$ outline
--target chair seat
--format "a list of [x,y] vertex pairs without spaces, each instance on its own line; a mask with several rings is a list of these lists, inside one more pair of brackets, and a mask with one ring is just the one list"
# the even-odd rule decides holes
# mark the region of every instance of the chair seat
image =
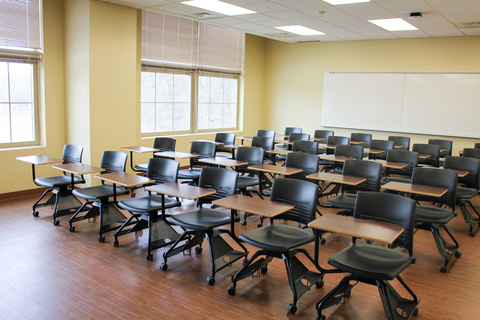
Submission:
[[353,210],[355,205],[356,198],[356,194],[344,193],[329,199],[325,202],[329,205],[333,206],[337,208],[345,209],[349,209]]
[[394,182],[407,183],[411,183],[411,180],[409,179],[397,177],[386,177],[381,180],[381,184],[383,185],[389,182]]
[[246,188],[246,187],[258,185],[260,181],[259,180],[258,178],[245,176],[239,176],[237,182],[237,188],[242,189]]
[[456,198],[457,200],[470,199],[477,195],[478,194],[478,190],[470,188],[461,187],[457,187],[456,194]]
[[[67,186],[71,184],[71,176],[69,175],[64,175],[60,176],[56,176],[37,178],[34,181],[35,184],[39,186],[52,188],[56,187]],[[85,181],[82,177],[76,176],[74,176],[74,184],[78,184],[85,183]]]
[[328,259],[329,264],[343,271],[349,272],[361,277],[379,280],[392,280],[406,268],[411,264],[414,258],[407,253],[381,246],[369,244],[356,243],[338,252]]
[[417,205],[415,211],[415,223],[433,224],[444,225],[448,223],[455,215],[455,212],[451,212],[453,210],[441,208],[433,206],[421,205]]
[[[158,195],[149,195],[149,196],[124,200],[118,202],[118,206],[123,209],[136,213],[147,213],[153,211],[157,211],[162,210],[162,197]],[[180,202],[173,198],[165,197],[165,208],[170,208],[181,205]]]
[[[97,186],[73,190],[72,194],[77,197],[82,198],[88,200],[94,200],[98,199],[103,198],[113,197],[113,186],[109,185],[101,185]],[[124,188],[120,187],[116,187],[116,195],[128,194],[128,190]]]
[[189,212],[182,213],[173,215],[168,218],[169,222],[170,222],[183,228],[196,230],[201,231],[207,231],[219,226],[225,225],[230,223],[231,219],[230,214],[217,210],[205,208],[200,208],[200,209]]
[[189,168],[191,169],[180,170],[178,173],[178,179],[198,179],[200,175],[201,171],[201,168]]
[[276,223],[275,223],[259,228],[250,230],[240,234],[239,238],[243,241],[256,247],[262,249],[274,252],[286,252],[295,248],[314,241],[314,236],[311,230],[302,229],[295,226]]
[[147,172],[148,164],[146,163],[142,164],[135,165],[135,169],[142,171]]

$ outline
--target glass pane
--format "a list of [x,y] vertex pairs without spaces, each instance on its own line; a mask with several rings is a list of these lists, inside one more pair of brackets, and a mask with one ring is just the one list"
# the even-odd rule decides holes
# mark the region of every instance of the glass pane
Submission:
[[9,98],[8,87],[9,89],[8,82],[8,69],[7,62],[0,62],[0,102],[9,102]]
[[174,122],[174,126],[173,130],[178,131],[189,130],[190,128],[190,103],[176,103],[175,106],[173,124]]
[[141,75],[141,101],[144,102],[155,102],[155,73],[151,72],[142,72]]
[[10,95],[11,102],[29,103],[33,103],[33,66],[29,64],[19,63],[9,63],[10,85]]
[[209,124],[209,128],[211,129],[222,128],[223,124],[223,119],[222,104],[210,104],[210,111],[209,116],[210,114]]
[[171,103],[157,103],[156,106],[156,119],[155,117],[156,123],[156,132],[160,132],[171,131],[174,129],[173,126],[173,104]]
[[173,96],[174,88],[174,76],[173,74],[161,73],[156,73],[156,102],[173,102],[174,100],[174,94]]
[[0,104],[0,143],[7,143],[11,142],[10,139],[10,124],[9,117],[10,119],[9,105],[7,104]]
[[236,118],[237,114],[236,109],[236,104],[224,104],[223,109],[223,128],[231,128],[236,127]]
[[230,79],[226,78],[228,79],[224,79],[224,102],[227,103],[231,103],[236,104],[237,102],[237,91],[238,93],[237,79]]
[[208,119],[209,121],[208,112],[208,106],[210,105],[203,103],[199,103],[198,105],[198,109],[197,128],[200,129],[208,129]]
[[174,102],[177,103],[190,103],[191,89],[191,77],[190,75],[186,75],[176,74],[174,77]]
[[12,142],[34,141],[34,123],[33,108],[32,104],[11,104],[12,138]]
[[210,80],[210,84],[209,101],[212,103],[216,103],[223,102],[224,97],[223,96],[223,78],[211,77]]
[[201,103],[207,103],[209,100],[209,77],[201,76],[199,78],[199,82],[198,87],[199,85],[198,92],[198,102]]
[[144,133],[148,133],[155,132],[155,104],[153,103],[142,103],[141,106],[141,132]]

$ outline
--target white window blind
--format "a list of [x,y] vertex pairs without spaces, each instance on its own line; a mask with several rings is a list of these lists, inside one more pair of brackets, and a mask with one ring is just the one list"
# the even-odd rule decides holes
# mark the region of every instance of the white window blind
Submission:
[[0,3],[0,49],[25,50],[41,50],[41,44],[40,11],[40,0],[2,0]]

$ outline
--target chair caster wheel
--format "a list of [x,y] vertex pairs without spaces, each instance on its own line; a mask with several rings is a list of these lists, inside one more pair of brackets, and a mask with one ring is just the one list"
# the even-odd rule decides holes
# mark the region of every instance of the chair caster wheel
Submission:
[[73,226],[69,226],[69,230],[70,232],[74,232],[75,231],[75,227]]
[[35,217],[38,217],[39,216],[39,212],[37,211],[35,211],[31,214]]
[[324,281],[322,280],[317,280],[315,284],[317,289],[319,288],[323,288],[324,286]]
[[462,256],[462,252],[458,251],[456,251],[454,255],[456,256],[454,257],[460,258]]
[[246,226],[247,225],[247,221],[245,220],[241,220],[240,224],[243,226]]
[[149,253],[147,253],[146,258],[147,261],[153,261],[153,254]]
[[269,267],[265,266],[261,268],[261,273],[264,274],[268,272],[268,268]]
[[476,233],[474,231],[470,231],[469,234],[470,237],[475,237]]
[[414,311],[413,314],[415,316],[417,316],[419,312],[418,306]]
[[351,295],[351,290],[347,292],[346,292],[344,296],[346,297],[350,297]]
[[209,285],[214,285],[215,283],[215,281],[214,277],[210,276],[208,276],[207,279],[207,281]]
[[296,305],[294,304],[289,304],[287,307],[289,313],[294,314],[296,313],[297,309]]
[[233,286],[229,286],[228,289],[228,294],[233,296],[234,294],[235,296],[236,290],[234,286]]
[[260,228],[264,225],[262,223],[258,223],[257,226],[257,228]]
[[105,236],[99,236],[98,241],[102,243],[106,242],[105,241]]
[[119,245],[119,241],[118,240],[114,240],[113,242],[113,246],[116,247],[120,246]]
[[203,252],[203,248],[201,247],[195,247],[195,253],[199,254]]
[[320,240],[320,244],[326,244],[326,239],[322,238]]
[[439,269],[441,273],[446,273],[447,269],[447,267],[443,265],[440,265]]
[[54,226],[58,226],[60,222],[59,220],[53,220],[53,224]]
[[326,316],[324,315],[317,315],[316,320],[326,320]]
[[163,271],[167,271],[168,267],[169,266],[165,263],[163,263],[160,265],[160,269]]

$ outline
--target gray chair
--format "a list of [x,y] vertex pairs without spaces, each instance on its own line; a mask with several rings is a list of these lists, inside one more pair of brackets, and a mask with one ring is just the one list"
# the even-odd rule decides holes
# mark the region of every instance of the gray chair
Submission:
[[440,145],[430,144],[419,144],[417,143],[412,145],[412,151],[418,152],[420,156],[420,154],[430,155],[429,157],[425,159],[419,158],[419,165],[424,165],[436,167],[439,167]]
[[192,141],[191,144],[190,153],[199,155],[198,157],[190,158],[190,168],[188,169],[180,170],[178,174],[178,179],[187,180],[181,183],[188,183],[193,185],[197,184],[202,169],[194,166],[200,166],[205,164],[201,162],[201,158],[211,158],[215,157],[216,153],[216,145],[214,142],[204,141]]
[[357,144],[361,145],[365,148],[369,148],[372,138],[372,134],[364,133],[351,133],[351,135],[350,139],[352,144]]
[[[154,141],[153,147],[154,149],[158,149],[160,151],[175,151],[176,141],[176,139],[168,137],[156,137]],[[133,167],[134,171],[141,172],[145,172],[147,171],[148,163],[143,163],[145,164],[140,164],[136,165]],[[131,151],[131,156],[130,161],[133,162],[132,153]],[[154,156],[155,159],[158,156]]]
[[[225,145],[234,145],[236,136],[234,133],[216,133],[214,141],[217,142],[224,144],[222,145],[217,145],[216,148],[216,155],[219,156],[227,156],[233,158],[231,159],[235,158],[235,150],[236,149],[232,148],[225,147]],[[219,155],[218,153],[226,153],[229,155],[225,155],[223,154]]]
[[404,168],[400,169],[392,168],[385,168],[385,176],[380,183],[385,184],[394,181],[396,182],[409,183],[411,182],[411,178],[414,168],[418,166],[419,156],[418,152],[401,149],[396,149],[390,150],[387,153],[386,161],[390,162],[405,163],[408,165]]
[[274,139],[275,139],[275,131],[273,130],[257,130],[257,132],[256,136],[263,137],[268,137]]
[[382,150],[385,152],[379,153],[369,153],[369,159],[374,159],[385,160],[386,158],[387,151],[395,149],[394,148],[394,141],[373,139],[370,144],[370,149]]
[[[318,141],[320,142],[318,143],[327,143],[328,136],[329,137],[334,135],[334,131],[328,130],[315,130],[314,135],[314,139],[323,139]],[[326,153],[326,149],[324,148],[319,148],[318,154],[321,154]]]
[[317,155],[319,150],[317,141],[301,140],[295,140],[293,143],[292,147],[292,151],[294,151]]
[[389,136],[388,139],[389,141],[393,141],[394,143],[394,149],[409,150],[410,150],[410,137],[400,136]]

